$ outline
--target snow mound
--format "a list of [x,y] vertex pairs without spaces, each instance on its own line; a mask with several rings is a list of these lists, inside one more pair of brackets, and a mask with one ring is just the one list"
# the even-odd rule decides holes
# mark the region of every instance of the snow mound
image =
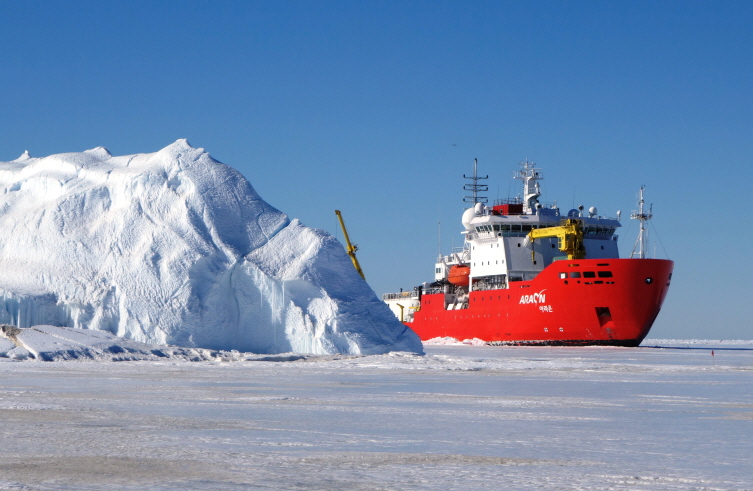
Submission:
[[96,331],[53,326],[36,326],[32,328],[18,328],[3,325],[0,334],[0,358],[7,358],[16,360],[63,361],[79,360],[102,361],[152,361],[168,359],[190,361],[236,361],[240,359],[240,353],[196,348],[184,348],[142,343],[118,337],[105,331]]
[[451,337],[436,337],[429,340],[423,342],[424,345],[432,345],[436,346],[447,345],[461,345],[482,346],[486,346],[487,342],[478,338],[466,339],[461,341],[455,338]]
[[261,353],[374,354],[395,351],[423,352],[417,336],[398,321],[356,272],[341,244],[324,231],[306,227],[264,202],[241,174],[182,139],[156,153],[113,157],[104,147],[34,159],[26,152],[21,158],[0,164],[0,322],[21,327],[47,325],[100,330],[141,343]]

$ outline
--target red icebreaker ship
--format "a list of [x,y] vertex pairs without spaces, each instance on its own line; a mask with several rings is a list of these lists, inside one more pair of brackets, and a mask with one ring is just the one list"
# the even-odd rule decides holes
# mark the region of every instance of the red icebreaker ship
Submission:
[[492,344],[528,345],[600,345],[637,346],[645,338],[660,310],[667,293],[673,270],[673,261],[645,258],[647,238],[645,223],[653,215],[644,209],[642,187],[638,209],[630,217],[639,220],[640,228],[638,239],[629,258],[619,259],[615,229],[620,226],[619,211],[616,219],[599,216],[593,207],[585,214],[582,206],[562,216],[557,205],[539,202],[542,171],[526,160],[514,177],[524,182],[523,198],[497,201],[492,207],[486,206],[486,198],[478,195],[488,190],[477,175],[475,162],[473,176],[464,188],[473,193],[464,200],[472,205],[463,214],[464,246],[446,256],[440,255],[436,264],[434,282],[415,287],[413,291],[384,294],[383,299],[401,320],[424,340],[440,337],[451,337],[460,340],[477,338]]

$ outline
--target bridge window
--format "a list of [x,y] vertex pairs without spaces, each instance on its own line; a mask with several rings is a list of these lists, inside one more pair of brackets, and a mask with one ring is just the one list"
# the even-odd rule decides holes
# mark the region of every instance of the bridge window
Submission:
[[581,277],[581,273],[579,272],[570,272],[570,278],[579,278]]
[[595,272],[591,271],[587,271],[583,272],[583,277],[586,278],[594,278],[596,277]]
[[609,278],[613,277],[613,275],[611,271],[598,271],[598,277],[601,278]]

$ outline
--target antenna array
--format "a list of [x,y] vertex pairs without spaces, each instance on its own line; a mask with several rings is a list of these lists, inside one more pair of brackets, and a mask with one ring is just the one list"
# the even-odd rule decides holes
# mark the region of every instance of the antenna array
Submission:
[[484,177],[479,177],[477,174],[477,159],[474,159],[473,177],[469,177],[464,174],[463,177],[471,181],[471,183],[464,185],[464,191],[472,191],[472,196],[465,196],[463,200],[464,202],[469,203],[474,206],[478,203],[488,203],[488,198],[484,196],[477,196],[481,192],[488,192],[488,185],[478,183],[479,180],[488,179],[488,175]]

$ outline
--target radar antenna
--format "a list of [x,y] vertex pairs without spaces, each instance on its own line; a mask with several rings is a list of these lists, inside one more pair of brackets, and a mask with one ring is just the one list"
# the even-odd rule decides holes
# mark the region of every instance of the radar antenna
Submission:
[[478,192],[488,192],[488,185],[484,184],[478,184],[478,181],[484,179],[488,179],[488,175],[484,177],[478,177],[477,172],[477,159],[474,159],[474,169],[473,176],[469,177],[464,174],[463,177],[473,182],[464,185],[464,191],[472,191],[472,196],[465,196],[463,200],[464,202],[469,203],[474,206],[478,203],[487,203],[488,201],[487,197],[478,196]]
[[644,212],[644,201],[643,192],[646,186],[642,184],[639,194],[639,206],[637,211],[633,211],[630,218],[639,220],[639,234],[630,256],[632,258],[636,257],[641,259],[645,259],[648,240],[648,232],[645,227],[645,223],[652,218],[652,205],[650,205],[648,212]]

